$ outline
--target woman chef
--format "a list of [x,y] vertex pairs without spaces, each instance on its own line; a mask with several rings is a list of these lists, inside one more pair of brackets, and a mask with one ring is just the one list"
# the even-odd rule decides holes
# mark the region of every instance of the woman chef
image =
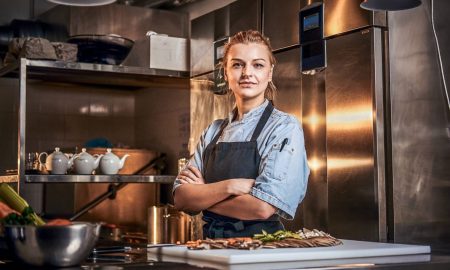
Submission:
[[296,118],[273,107],[272,101],[276,88],[272,82],[272,77],[275,60],[268,40],[256,31],[249,30],[238,33],[230,38],[224,49],[223,64],[225,79],[235,98],[236,106],[228,118],[214,121],[204,131],[194,154],[187,167],[178,175],[173,187],[175,207],[186,212],[194,212],[203,211],[203,219],[206,223],[203,227],[203,238],[250,237],[264,230],[270,234],[284,228],[278,217],[293,219],[297,207],[305,195],[309,172],[304,144],[303,132]]

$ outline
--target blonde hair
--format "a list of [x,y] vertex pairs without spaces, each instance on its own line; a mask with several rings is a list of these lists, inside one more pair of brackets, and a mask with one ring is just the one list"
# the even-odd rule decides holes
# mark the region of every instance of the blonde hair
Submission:
[[[272,48],[268,39],[262,35],[259,31],[251,30],[246,31],[241,31],[237,33],[233,36],[229,38],[228,42],[224,45],[224,52],[221,65],[225,73],[226,66],[228,61],[227,56],[232,46],[238,44],[245,44],[254,43],[264,45],[267,49],[269,53],[269,59],[272,69],[276,63],[276,60],[272,52]],[[265,97],[269,100],[273,100],[275,96],[277,89],[271,80],[268,85],[265,91]]]

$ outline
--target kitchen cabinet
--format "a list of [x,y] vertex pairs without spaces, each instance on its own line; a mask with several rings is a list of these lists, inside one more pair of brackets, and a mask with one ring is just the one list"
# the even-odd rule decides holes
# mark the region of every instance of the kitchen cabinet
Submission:
[[48,175],[33,175],[25,173],[26,138],[27,96],[27,80],[32,79],[36,79],[44,81],[58,82],[66,84],[101,85],[110,87],[119,91],[125,90],[130,91],[149,87],[154,88],[166,88],[169,90],[172,88],[184,88],[188,89],[189,83],[189,78],[183,77],[174,77],[162,70],[156,70],[145,68],[136,67],[107,65],[84,63],[71,63],[55,61],[33,60],[23,58],[14,64],[0,69],[0,76],[18,78],[19,82],[18,121],[18,162],[17,175],[0,176],[0,182],[41,183],[110,183],[114,182],[127,183],[172,183],[176,176],[168,175]]

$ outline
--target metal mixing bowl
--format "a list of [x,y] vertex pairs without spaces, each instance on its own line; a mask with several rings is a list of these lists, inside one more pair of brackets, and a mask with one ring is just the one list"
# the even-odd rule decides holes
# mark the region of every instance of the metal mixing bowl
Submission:
[[10,252],[27,264],[38,266],[48,265],[62,267],[78,265],[86,259],[97,242],[100,230],[100,225],[90,223],[76,222],[71,225],[63,226],[33,226],[31,225],[5,226],[5,238]]

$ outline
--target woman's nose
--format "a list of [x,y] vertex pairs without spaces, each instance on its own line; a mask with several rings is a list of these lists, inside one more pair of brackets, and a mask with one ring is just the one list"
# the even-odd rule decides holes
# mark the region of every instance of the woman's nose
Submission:
[[242,75],[249,76],[252,74],[252,69],[250,67],[246,66],[244,67],[243,67],[242,71]]

